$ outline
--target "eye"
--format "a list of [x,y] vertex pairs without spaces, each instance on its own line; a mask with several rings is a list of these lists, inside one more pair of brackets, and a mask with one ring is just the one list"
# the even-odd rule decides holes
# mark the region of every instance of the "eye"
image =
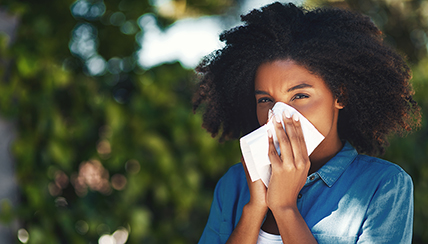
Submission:
[[260,98],[256,101],[259,103],[264,103],[273,102],[272,99],[265,97],[261,98]]
[[292,99],[292,101],[296,99],[300,99],[309,98],[309,96],[305,94],[296,94]]

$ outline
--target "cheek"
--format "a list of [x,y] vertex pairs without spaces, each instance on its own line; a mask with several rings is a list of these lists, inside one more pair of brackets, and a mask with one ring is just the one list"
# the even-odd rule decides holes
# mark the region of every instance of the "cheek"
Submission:
[[325,106],[326,107],[315,107],[312,109],[300,112],[316,127],[316,128],[323,136],[327,136],[332,128],[334,118],[333,117],[333,109],[334,108]]
[[319,117],[314,120],[309,119],[311,122],[316,128],[323,136],[327,136],[329,134],[331,127],[331,121],[330,116],[326,115]]
[[257,118],[260,126],[263,125],[267,123],[268,116],[268,112],[269,108],[263,108],[257,107]]

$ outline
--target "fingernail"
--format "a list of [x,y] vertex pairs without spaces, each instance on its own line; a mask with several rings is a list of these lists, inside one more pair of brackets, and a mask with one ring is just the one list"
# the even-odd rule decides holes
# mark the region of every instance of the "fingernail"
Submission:
[[283,115],[284,113],[284,115],[287,119],[291,118],[291,115],[289,111],[288,110],[284,110]]
[[277,114],[274,116],[277,123],[281,123],[281,119],[279,115]]
[[269,108],[268,115],[268,120],[270,120],[272,118],[273,114],[272,110],[270,109]]
[[272,138],[272,133],[270,129],[268,129],[267,132],[269,138]]
[[296,114],[292,114],[294,115],[292,116],[294,120],[295,121],[297,121],[295,122],[299,121],[299,117],[297,113],[294,113]]

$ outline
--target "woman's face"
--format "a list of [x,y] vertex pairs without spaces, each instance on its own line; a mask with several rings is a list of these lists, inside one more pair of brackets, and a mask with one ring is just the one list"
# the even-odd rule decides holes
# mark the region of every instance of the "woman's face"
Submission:
[[334,140],[338,138],[337,129],[337,119],[339,109],[343,108],[337,101],[330,90],[321,78],[312,74],[305,68],[296,64],[290,60],[278,60],[260,65],[257,71],[255,81],[255,95],[257,107],[257,115],[260,125],[266,124],[268,117],[268,110],[272,108],[276,102],[283,102],[293,107],[311,122],[326,138],[330,137]]

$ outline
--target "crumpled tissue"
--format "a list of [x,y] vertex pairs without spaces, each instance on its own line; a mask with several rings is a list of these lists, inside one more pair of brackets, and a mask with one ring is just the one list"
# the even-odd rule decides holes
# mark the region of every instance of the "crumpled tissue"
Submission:
[[[271,163],[268,157],[268,148],[269,148],[267,131],[269,128],[273,135],[274,143],[276,150],[280,156],[280,152],[279,143],[275,132],[273,122],[276,119],[272,119],[267,123],[256,130],[244,136],[240,140],[240,146],[250,177],[253,182],[259,179],[268,187],[271,174]],[[305,117],[292,107],[282,102],[277,102],[272,109],[273,115],[278,114],[282,118],[283,111],[286,110],[292,115],[296,113],[299,117],[307,150],[309,156],[322,141],[324,137]],[[285,124],[282,121],[283,129]]]

